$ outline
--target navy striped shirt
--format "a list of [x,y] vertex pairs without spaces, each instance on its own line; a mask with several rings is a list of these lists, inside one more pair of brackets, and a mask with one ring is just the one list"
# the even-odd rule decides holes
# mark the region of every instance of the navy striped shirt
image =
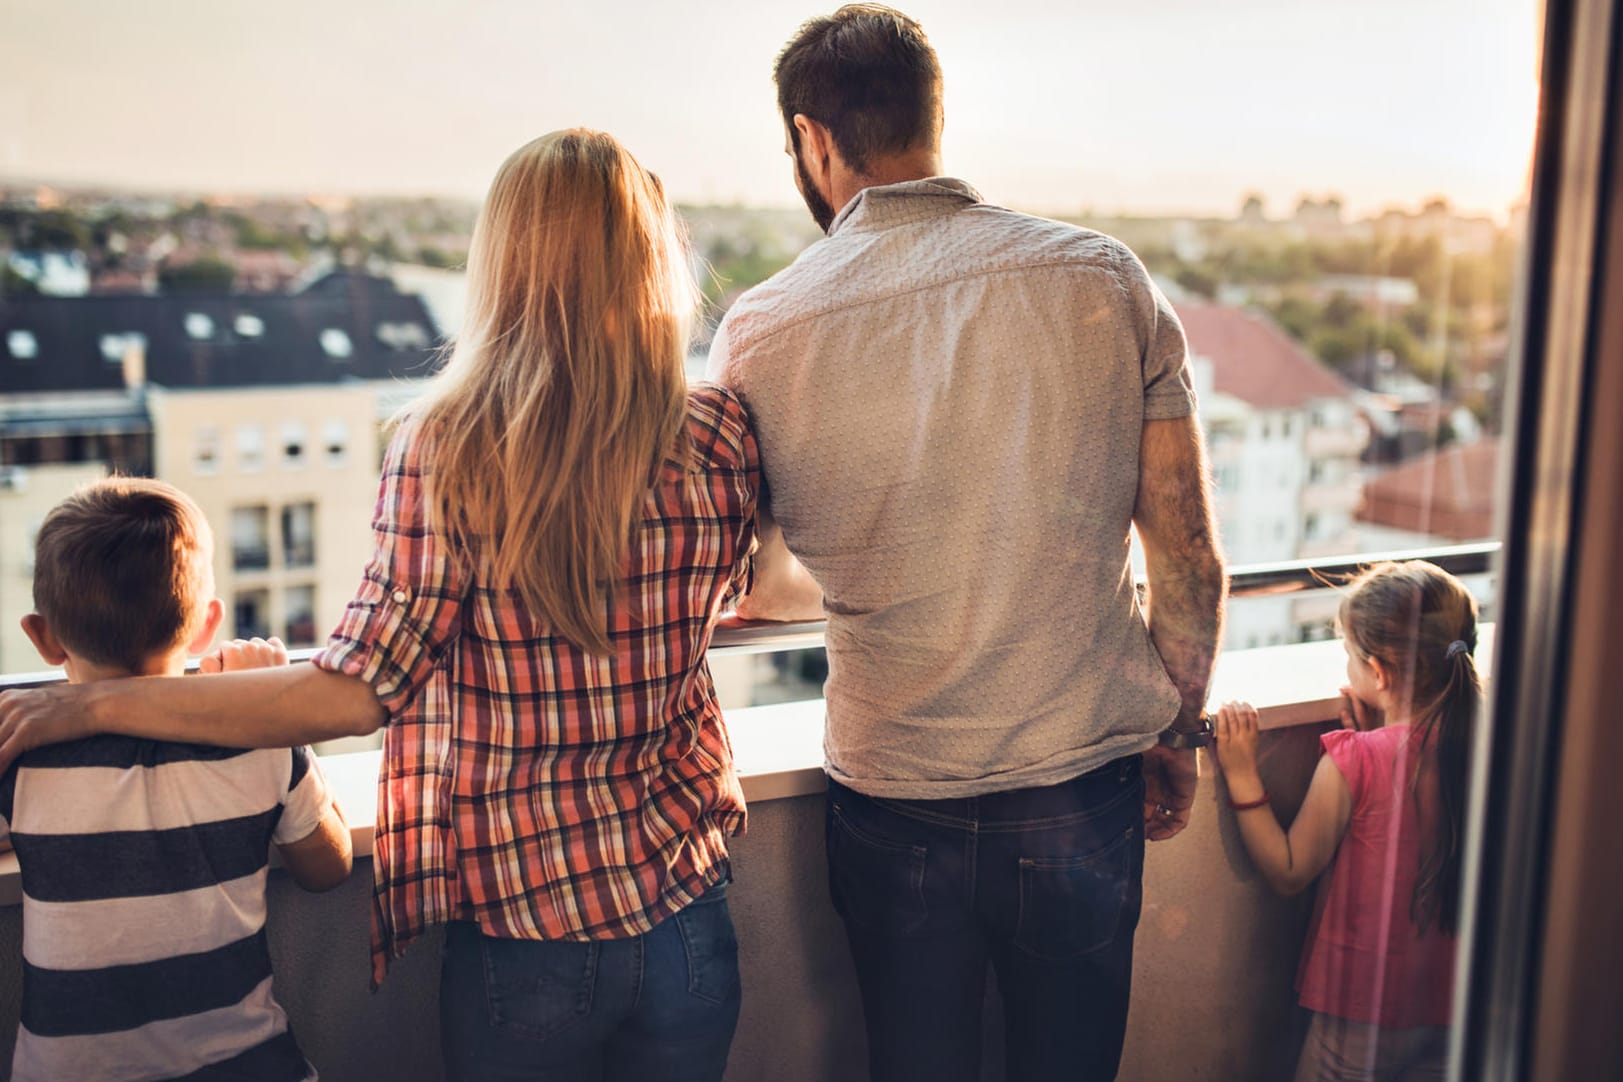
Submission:
[[0,778],[0,839],[9,836],[19,862],[23,895],[23,1003],[12,1073],[16,1082],[34,1079],[246,1079],[288,1081],[314,1078],[274,997],[264,925],[269,846],[303,840],[319,825],[329,799],[323,776],[310,749],[237,750],[106,736],[29,751]]

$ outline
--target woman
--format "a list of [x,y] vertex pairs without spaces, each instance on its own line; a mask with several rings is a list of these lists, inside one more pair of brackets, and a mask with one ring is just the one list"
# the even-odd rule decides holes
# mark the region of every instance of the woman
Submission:
[[717,387],[686,388],[683,361],[696,294],[672,213],[658,182],[607,134],[575,130],[546,135],[515,152],[500,169],[481,212],[469,257],[467,322],[445,369],[405,416],[387,451],[374,526],[377,547],[360,589],[316,664],[190,680],[131,681],[97,703],[56,697],[41,713],[82,716],[73,728],[222,744],[279,745],[369,731],[386,721],[374,857],[373,984],[408,943],[434,924],[447,924],[441,1003],[443,1041],[450,1078],[720,1079],[740,1006],[736,946],[724,892],[730,878],[725,838],[743,827],[744,804],[704,657],[717,615],[748,575],[759,474],[756,447],[740,402]]

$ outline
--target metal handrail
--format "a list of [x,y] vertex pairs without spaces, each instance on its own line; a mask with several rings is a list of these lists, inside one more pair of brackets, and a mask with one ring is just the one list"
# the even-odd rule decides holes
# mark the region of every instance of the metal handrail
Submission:
[[[1249,565],[1231,569],[1229,576],[1229,597],[1234,600],[1321,590],[1332,587],[1335,582],[1377,562],[1425,559],[1456,575],[1491,574],[1501,545],[1496,541],[1461,545]],[[749,622],[722,625],[714,632],[710,650],[718,654],[746,654],[817,648],[824,645],[824,622],[818,621],[787,623]],[[48,685],[63,679],[59,670],[10,676],[0,675],[0,690]],[[292,662],[307,661],[319,652],[319,647],[289,651]]]

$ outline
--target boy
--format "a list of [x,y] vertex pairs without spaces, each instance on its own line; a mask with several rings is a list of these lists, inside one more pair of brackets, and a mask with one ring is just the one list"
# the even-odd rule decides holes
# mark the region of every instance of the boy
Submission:
[[[298,1080],[314,1078],[273,995],[264,924],[269,845],[274,841],[295,881],[308,890],[329,890],[348,877],[352,859],[348,830],[309,748],[238,750],[104,736],[30,751],[0,777],[0,840],[9,836],[21,868],[24,928],[24,990],[13,1070],[14,1080],[204,1078]],[[24,629],[47,664],[62,665],[72,683],[183,672],[187,654],[210,644],[224,610],[213,594],[211,534],[197,505],[173,487],[151,480],[112,478],[83,488],[52,511],[38,533],[33,591],[36,611],[23,619]],[[204,665],[213,671],[286,662],[285,651],[275,642],[226,645]]]

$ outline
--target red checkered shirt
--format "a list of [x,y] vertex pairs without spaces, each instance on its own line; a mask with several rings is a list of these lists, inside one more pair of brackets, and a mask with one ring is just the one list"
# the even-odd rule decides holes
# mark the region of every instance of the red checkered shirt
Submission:
[[478,568],[465,573],[425,522],[421,427],[407,422],[387,449],[374,523],[375,551],[360,588],[315,664],[368,681],[390,716],[382,755],[374,849],[373,986],[410,941],[437,922],[473,920],[488,934],[507,938],[581,940],[637,936],[685,906],[729,874],[725,839],[745,826],[744,800],[704,656],[716,618],[730,597],[746,588],[760,475],[757,447],[741,402],[726,390],[702,384],[689,394],[688,426],[695,468],[686,472],[669,462],[651,495],[624,567],[623,587],[607,604],[613,654],[596,658],[557,635],[511,591],[494,589]]

